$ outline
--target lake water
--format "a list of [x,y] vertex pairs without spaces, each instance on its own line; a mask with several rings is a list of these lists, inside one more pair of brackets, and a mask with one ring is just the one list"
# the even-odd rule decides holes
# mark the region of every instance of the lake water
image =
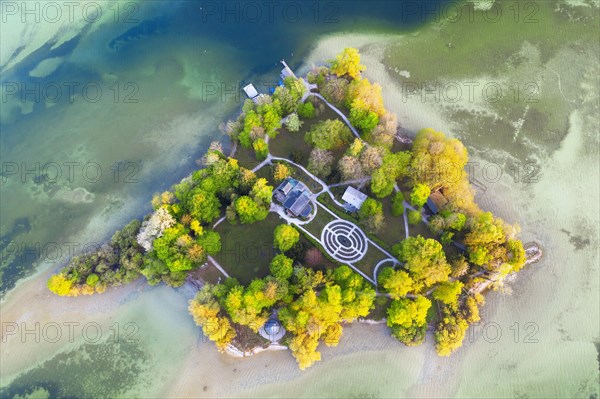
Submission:
[[[412,2],[283,2],[272,10],[253,2],[96,2],[103,15],[96,21],[92,10],[72,23],[54,22],[50,9],[21,18],[21,11],[2,1],[2,102],[1,118],[2,200],[0,225],[2,253],[2,372],[0,383],[7,395],[32,394],[77,397],[225,396],[422,397],[583,397],[598,396],[599,291],[598,276],[598,54],[598,4],[581,5],[577,2],[539,3],[535,9],[519,2],[518,13],[505,2],[441,24],[436,19],[450,12],[455,4],[433,1],[427,18]],[[537,240],[546,249],[543,261],[522,272],[511,285],[512,294],[490,293],[480,326],[474,327],[464,347],[448,359],[435,356],[431,338],[420,348],[406,348],[392,339],[384,326],[355,325],[346,329],[339,347],[322,349],[324,361],[301,373],[289,353],[265,353],[242,361],[220,354],[203,337],[185,310],[191,290],[147,287],[141,282],[91,298],[57,298],[45,290],[45,279],[73,253],[103,241],[127,221],[149,212],[151,193],[165,189],[197,167],[196,161],[212,140],[221,139],[217,125],[240,109],[240,85],[253,81],[264,92],[278,80],[280,58],[302,71],[331,58],[347,45],[360,48],[369,78],[383,84],[386,103],[409,133],[430,126],[461,138],[470,149],[480,204],[511,222],[520,222],[524,241]]]

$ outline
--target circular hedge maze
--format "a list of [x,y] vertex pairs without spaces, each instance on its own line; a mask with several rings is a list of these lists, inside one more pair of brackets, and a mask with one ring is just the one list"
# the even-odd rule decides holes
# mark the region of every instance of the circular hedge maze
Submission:
[[360,228],[350,222],[343,220],[337,220],[329,223],[324,227],[321,236],[321,241],[328,254],[336,260],[343,263],[352,263],[358,261],[363,258],[367,251],[368,247],[367,238]]

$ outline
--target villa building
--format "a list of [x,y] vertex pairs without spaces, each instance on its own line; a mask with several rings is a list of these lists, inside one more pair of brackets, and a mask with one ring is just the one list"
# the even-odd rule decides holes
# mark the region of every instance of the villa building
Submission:
[[288,215],[293,217],[305,219],[309,217],[313,210],[310,199],[311,191],[301,182],[292,178],[287,178],[273,191],[273,199],[284,207]]

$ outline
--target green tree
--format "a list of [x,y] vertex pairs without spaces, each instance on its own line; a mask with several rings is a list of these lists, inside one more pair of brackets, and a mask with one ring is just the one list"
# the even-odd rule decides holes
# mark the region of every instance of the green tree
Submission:
[[506,241],[504,230],[504,224],[502,220],[494,218],[491,212],[484,212],[472,221],[469,232],[466,235],[464,241],[469,251],[469,261],[477,265],[487,265],[488,269],[493,270],[507,259],[505,249],[501,247]]
[[268,150],[268,145],[264,139],[260,138],[258,138],[258,139],[254,141],[252,145],[255,152],[255,157],[256,155],[257,160],[261,161],[265,159],[268,155],[269,149]]
[[433,292],[433,298],[455,309],[458,303],[458,299],[463,287],[463,283],[457,280],[452,282],[441,282],[436,288]]
[[431,193],[430,188],[425,184],[418,183],[414,185],[410,195],[410,200],[412,204],[416,207],[421,208],[425,204]]
[[214,255],[218,254],[221,250],[221,239],[219,233],[214,231],[210,230],[205,232],[201,236],[197,238],[197,242],[208,255]]
[[405,298],[394,300],[388,309],[387,314],[387,324],[392,330],[392,335],[405,344],[411,346],[415,346],[421,344],[425,338],[426,322],[427,312],[431,306],[431,301],[423,296],[419,296],[415,299],[411,299]]
[[306,91],[306,86],[305,86],[302,78],[295,78],[292,76],[288,76],[283,81],[285,86],[289,91],[293,98],[296,103],[300,101]]
[[93,273],[89,275],[88,276],[86,279],[86,284],[92,287],[93,287],[98,283],[100,279],[98,275]]
[[342,122],[342,121],[329,119],[315,125],[306,135],[306,141],[317,148],[329,150],[341,147],[350,143],[352,135],[348,127]]
[[464,318],[457,314],[447,313],[438,324],[435,331],[436,349],[440,356],[449,356],[450,354],[461,346],[468,328],[468,324]]
[[365,142],[361,139],[356,137],[349,147],[346,153],[348,156],[358,158],[362,152],[365,147]]
[[420,223],[421,221],[421,215],[420,211],[416,210],[409,210],[407,213],[407,215],[408,223],[412,225],[416,225]]
[[300,117],[306,119],[311,119],[315,117],[315,110],[314,106],[311,102],[307,101],[307,102],[299,104],[297,112]]
[[247,196],[242,196],[237,198],[235,202],[235,209],[242,224],[251,224],[257,221],[263,220],[268,215],[268,211],[261,208],[251,197]]
[[393,192],[394,188],[395,181],[388,175],[384,169],[380,168],[373,172],[371,182],[371,190],[374,195],[380,198],[383,198],[388,196]]
[[508,240],[506,244],[509,255],[508,256],[508,262],[511,266],[513,272],[519,272],[526,262],[526,253],[522,243],[520,240]]
[[405,268],[414,282],[414,291],[419,292],[424,287],[428,287],[440,282],[447,281],[450,273],[450,268],[448,264],[441,244],[433,239],[426,239],[419,235],[416,237],[410,237],[402,241],[400,245],[393,248],[398,255],[399,260],[405,263]]
[[408,173],[408,167],[410,162],[411,154],[407,152],[399,152],[397,153],[391,153],[384,156],[381,166],[373,172],[371,182],[371,190],[376,197],[383,198],[388,196],[393,192],[396,181]]
[[238,137],[241,145],[246,148],[250,148],[252,144],[252,140],[250,134],[253,129],[262,128],[262,118],[256,111],[252,110],[245,113],[244,119],[243,128]]
[[198,187],[192,191],[190,199],[186,206],[191,216],[203,223],[209,223],[211,222],[220,215],[220,210],[221,204],[214,192],[209,192]]
[[408,274],[408,273],[402,270],[395,270],[391,267],[385,267],[379,274],[378,279],[380,286],[394,299],[399,299],[405,296],[413,290],[413,280]]
[[278,133],[278,129],[281,128],[281,118],[282,116],[278,106],[278,102],[265,106],[265,110],[262,116],[263,121],[262,125],[264,128],[266,134],[271,138],[275,138]]
[[214,341],[220,351],[223,351],[227,346],[236,336],[235,330],[232,327],[228,319],[222,315],[221,308],[214,295],[215,287],[210,284],[206,284],[197,294],[195,298],[189,302],[189,311],[197,325],[201,326],[205,336]]
[[379,119],[378,115],[374,112],[367,109],[357,108],[359,107],[353,107],[350,111],[350,117],[349,119],[352,125],[361,130],[363,133],[368,134],[372,132],[379,123]]
[[411,177],[414,183],[424,183],[434,192],[440,191],[449,202],[447,207],[457,209],[468,214],[474,215],[480,212],[479,208],[474,200],[474,194],[469,182],[468,176],[463,169],[468,161],[467,150],[459,140],[446,138],[444,134],[430,129],[423,129],[418,132],[413,141],[413,157],[411,163]]
[[345,100],[346,107],[350,109],[356,108],[373,112],[379,117],[383,117],[386,113],[383,101],[381,85],[375,84],[371,84],[370,80],[366,79],[354,80],[349,84]]
[[250,194],[257,203],[263,207],[268,207],[271,202],[272,197],[273,193],[273,187],[269,185],[265,178],[258,178],[252,187]]
[[281,106],[282,115],[287,115],[291,114],[297,110],[297,99],[294,98],[288,88],[284,86],[279,86],[275,89],[272,98],[278,100]]
[[283,280],[288,280],[292,276],[293,272],[293,260],[289,258],[282,254],[278,254],[272,259],[270,266],[270,271],[273,276],[278,279]]
[[383,228],[385,221],[384,219],[382,203],[381,202],[371,198],[367,198],[362,205],[358,212],[358,216],[361,223],[369,232],[376,233]]
[[286,251],[290,249],[298,242],[299,238],[299,232],[295,228],[287,224],[283,224],[276,227],[274,231],[274,243],[275,247],[282,251]]
[[402,192],[398,191],[394,196],[392,200],[392,215],[396,217],[403,215],[404,211],[404,196]]

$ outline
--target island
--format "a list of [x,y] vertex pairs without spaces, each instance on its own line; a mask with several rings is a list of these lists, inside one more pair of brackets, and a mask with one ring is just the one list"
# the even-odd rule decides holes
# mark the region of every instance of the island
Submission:
[[[423,343],[428,335],[433,337],[438,354],[446,357],[460,347],[470,324],[478,322],[487,290],[505,290],[510,277],[541,257],[541,248],[535,243],[524,245],[518,238],[519,228],[479,208],[465,168],[468,153],[461,141],[426,127],[410,137],[400,134],[396,115],[385,109],[381,87],[362,76],[365,69],[355,48],[346,48],[325,66],[315,67],[304,77],[298,77],[283,60],[280,81],[270,94],[260,93],[251,83],[242,88],[247,97],[239,117],[220,126],[233,145],[228,155],[220,142],[213,142],[202,159],[203,167],[166,191],[151,198],[154,211],[142,220],[132,220],[100,249],[75,258],[47,281],[49,290],[60,296],[90,295],[145,277],[149,285],[166,284],[175,288],[189,282],[198,292],[189,304],[189,312],[202,331],[221,351],[244,357],[268,349],[289,349],[303,370],[321,359],[318,345],[337,346],[345,325],[354,322],[386,323],[394,337],[409,347]],[[256,240],[267,238],[269,246],[256,248]]]

